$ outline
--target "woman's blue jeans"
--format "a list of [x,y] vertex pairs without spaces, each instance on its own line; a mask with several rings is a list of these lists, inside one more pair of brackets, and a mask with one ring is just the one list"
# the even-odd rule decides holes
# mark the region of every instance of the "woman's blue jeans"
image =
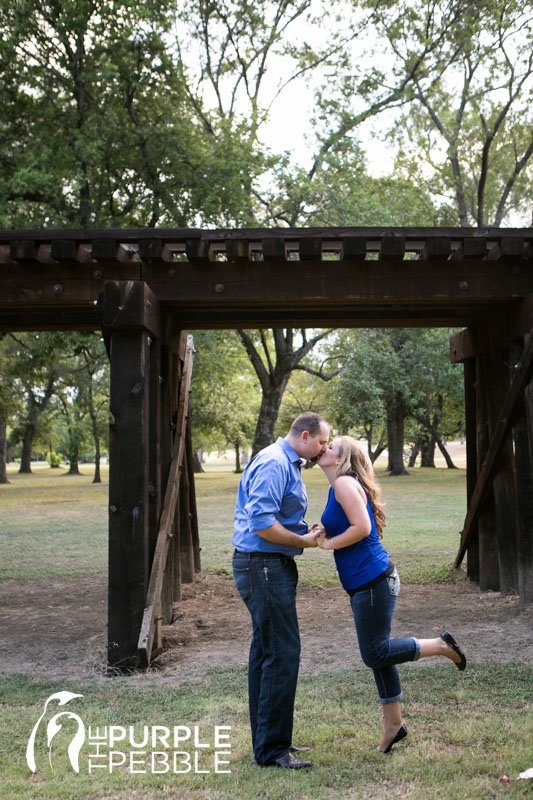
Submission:
[[400,581],[396,568],[392,574],[374,586],[354,594],[350,597],[361,656],[366,666],[372,668],[381,704],[397,701],[402,698],[401,684],[396,664],[417,660],[420,656],[420,645],[417,639],[413,637],[390,638],[391,624],[400,588]]
[[287,753],[292,741],[294,703],[298,676],[300,651],[300,640],[296,608],[297,567],[293,559],[285,556],[261,555],[234,552],[233,569],[236,586],[251,615],[252,623],[252,640],[250,649],[248,674],[249,708],[254,756],[257,763],[263,765],[271,763],[277,758]]

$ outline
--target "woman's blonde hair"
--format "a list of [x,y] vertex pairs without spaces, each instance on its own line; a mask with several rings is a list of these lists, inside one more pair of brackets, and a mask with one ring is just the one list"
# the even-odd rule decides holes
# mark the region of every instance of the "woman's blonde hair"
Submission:
[[368,455],[360,444],[353,438],[349,436],[341,436],[336,440],[340,443],[339,456],[339,463],[337,467],[337,475],[351,475],[357,478],[367,493],[374,516],[379,537],[383,536],[382,531],[386,524],[385,520],[384,505],[381,501],[381,489],[376,480],[372,464]]

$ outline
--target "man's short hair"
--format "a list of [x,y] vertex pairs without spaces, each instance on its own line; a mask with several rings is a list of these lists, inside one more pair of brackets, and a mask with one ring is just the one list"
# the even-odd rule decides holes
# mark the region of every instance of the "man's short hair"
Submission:
[[304,431],[308,431],[313,438],[320,433],[323,425],[328,428],[330,427],[326,420],[318,414],[314,412],[304,412],[297,417],[292,424],[290,431],[290,434],[296,437],[301,435]]

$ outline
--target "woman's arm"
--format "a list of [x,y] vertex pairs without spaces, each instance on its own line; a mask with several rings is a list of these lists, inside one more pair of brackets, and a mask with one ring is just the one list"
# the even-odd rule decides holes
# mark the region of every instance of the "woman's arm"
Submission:
[[331,550],[343,548],[363,539],[371,533],[371,522],[366,506],[366,496],[362,488],[351,476],[341,476],[335,481],[334,488],[335,497],[342,507],[350,523],[349,527],[341,534],[329,539],[322,535],[317,539],[319,547]]

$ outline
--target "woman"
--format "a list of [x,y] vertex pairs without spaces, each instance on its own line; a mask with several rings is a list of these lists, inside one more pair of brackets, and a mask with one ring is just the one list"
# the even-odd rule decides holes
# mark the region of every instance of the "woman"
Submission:
[[390,638],[391,622],[400,588],[398,573],[381,542],[385,518],[380,496],[381,492],[375,478],[372,465],[363,448],[352,437],[342,436],[333,440],[318,462],[331,484],[326,507],[321,520],[323,527],[316,525],[312,528],[318,533],[317,542],[322,549],[333,550],[341,583],[350,596],[361,656],[365,664],[373,669],[383,713],[384,731],[378,750],[384,753],[389,753],[393,745],[407,735],[407,729],[402,721],[400,703],[402,692],[396,664],[431,656],[443,656],[452,660],[461,671],[466,667],[466,658],[453,637],[446,630],[440,637],[420,640],[412,637]]

